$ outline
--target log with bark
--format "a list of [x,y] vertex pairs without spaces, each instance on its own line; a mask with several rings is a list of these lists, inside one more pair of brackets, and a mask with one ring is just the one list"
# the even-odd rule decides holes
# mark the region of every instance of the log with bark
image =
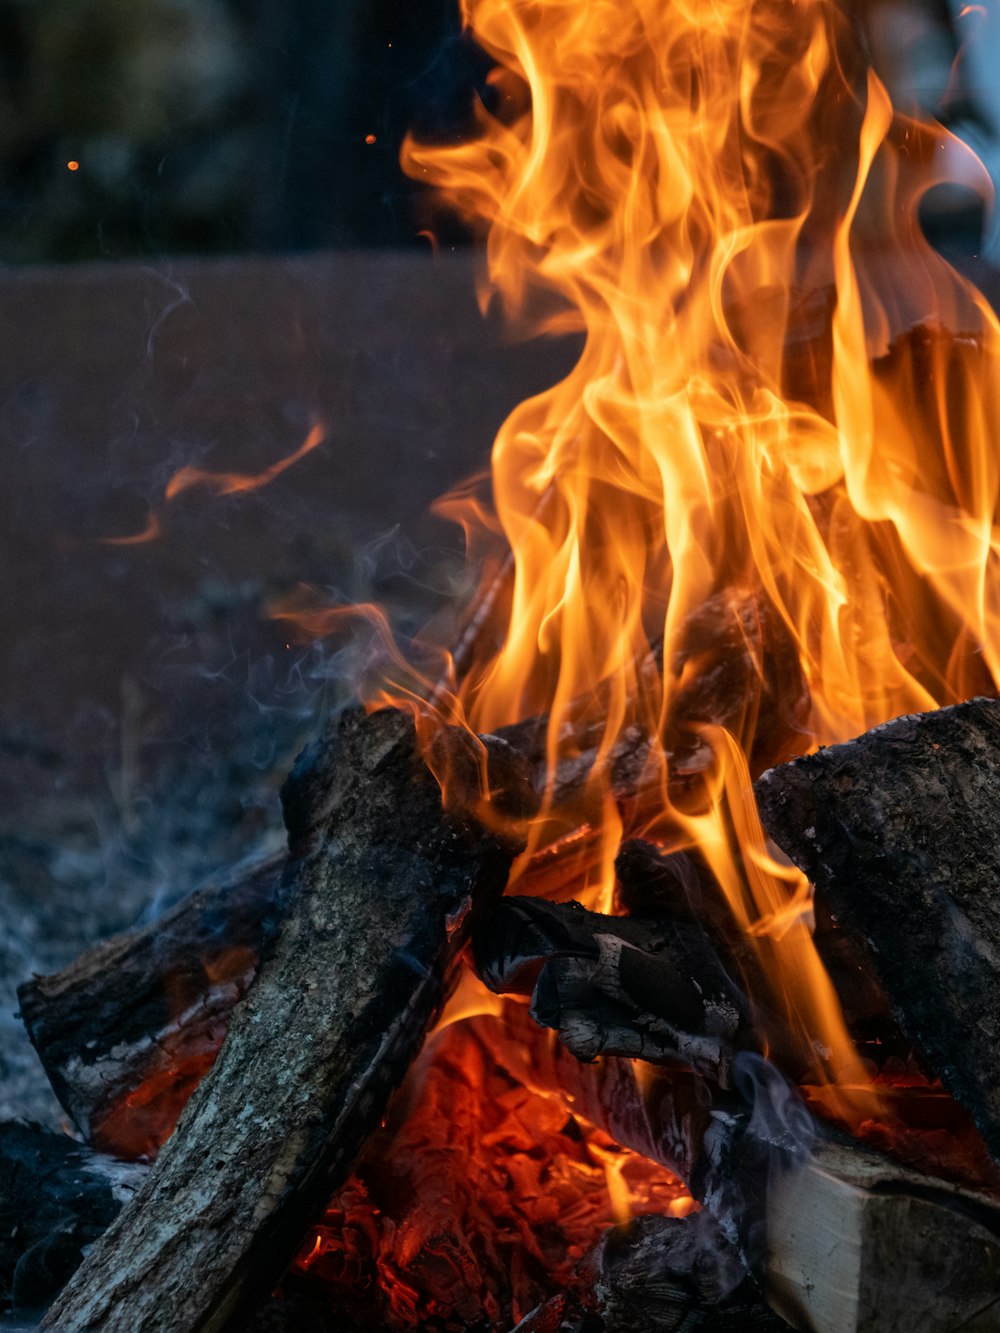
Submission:
[[18,988],[21,1016],[59,1101],[90,1145],[129,1159],[155,1155],[198,1082],[215,1060],[234,1008],[252,981],[261,953],[273,939],[285,909],[284,853],[265,856],[205,884],[152,924],[98,943],[56,975],[34,977]]
[[375,714],[347,713],[300,760],[283,794],[291,850],[286,882],[291,901],[274,944],[233,1021],[216,1063],[196,1091],[141,1190],[96,1246],[45,1320],[58,1333],[209,1333],[235,1324],[273,1285],[381,1115],[445,996],[470,910],[502,891],[516,846],[479,820],[491,808],[522,817],[531,807],[523,768],[507,745],[492,739],[479,743],[460,733],[440,733],[433,758],[436,772],[446,772],[447,809],[442,807],[442,789],[421,758],[411,717],[389,710]]
[[979,699],[931,713],[899,718],[843,745],[833,746],[764,774],[755,788],[765,830],[814,882],[817,900],[860,942],[893,1007],[900,1026],[953,1095],[970,1112],[995,1158],[1000,1158],[1000,823],[1000,700]]

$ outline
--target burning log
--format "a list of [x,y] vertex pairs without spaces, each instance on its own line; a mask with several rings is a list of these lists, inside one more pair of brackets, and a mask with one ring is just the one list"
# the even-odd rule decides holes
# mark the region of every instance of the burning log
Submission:
[[448,807],[443,811],[441,789],[419,758],[413,724],[407,715],[386,711],[368,716],[349,711],[301,758],[283,793],[291,856],[286,874],[290,905],[276,940],[234,1022],[212,1071],[203,1079],[137,1196],[105,1234],[46,1318],[47,1328],[127,1333],[219,1330],[271,1288],[381,1115],[390,1091],[400,1081],[447,991],[451,967],[463,942],[463,922],[474,903],[502,890],[515,848],[481,826],[480,759],[486,758],[492,799],[506,811],[527,812],[524,775],[507,746],[487,739],[479,753],[464,734],[442,734],[434,759],[448,768]]
[[[635,838],[623,845],[616,860],[617,904],[631,916],[671,919],[697,925],[731,974],[740,980],[744,993],[758,997],[768,993],[758,953],[740,929],[707,863],[695,848],[665,853],[653,844]],[[891,1058],[907,1059],[911,1049],[892,1018],[890,1007],[862,951],[821,904],[815,904],[814,943],[842,1004],[847,1027],[857,1044],[866,1043],[866,1053],[879,1064]],[[768,1034],[773,1051],[784,1044],[783,1033],[773,1023]],[[758,1022],[767,1018],[758,1008]]]
[[48,1304],[79,1264],[86,1249],[98,1239],[142,1183],[146,1169],[110,1160],[61,1134],[26,1122],[0,1123],[0,1309],[36,1310]]
[[[713,757],[701,734],[707,725],[754,737],[749,755],[754,773],[794,753],[809,713],[809,695],[794,641],[766,600],[746,591],[727,588],[709,597],[685,622],[669,667],[675,686],[667,733],[657,740],[671,757],[671,783],[679,788],[709,765]],[[564,752],[553,773],[549,773],[546,748],[549,718],[542,716],[502,728],[498,731],[530,764],[539,794],[548,787],[555,808],[572,808],[581,796],[605,739],[606,713],[601,700],[585,699],[572,706],[562,737]],[[642,796],[644,787],[658,782],[658,771],[650,763],[654,737],[634,723],[620,730],[603,759],[611,788],[618,799],[631,802]],[[656,691],[663,668],[663,646],[656,643],[639,669],[639,678]]]
[[195,1086],[215,1061],[233,1010],[253,979],[261,954],[273,939],[285,908],[284,854],[271,856],[215,880],[189,895],[155,923],[97,944],[56,975],[35,977],[18,988],[21,1015],[58,1099],[87,1140],[95,1147],[132,1159],[153,1154],[167,1136]]
[[846,744],[830,747],[765,774],[755,788],[765,829],[816,885],[816,897],[861,943],[892,1004],[898,1023],[954,1097],[971,1113],[995,1159],[1000,1157],[1000,848],[996,814],[1000,790],[1000,701],[980,699],[927,714],[898,718]]
[[769,1305],[795,1327],[821,1333],[948,1333],[957,1328],[992,1330],[1000,1291],[1000,1207],[991,1196],[956,1186],[900,1165],[849,1140],[833,1140],[811,1117],[771,1065],[753,1058],[737,1070],[737,1095],[723,1094],[708,1081],[681,1070],[644,1071],[632,1061],[613,1057],[583,1065],[563,1047],[532,1040],[530,1018],[513,1003],[503,1020],[478,1020],[503,1027],[503,1049],[518,1051],[518,1075],[527,1085],[561,1098],[576,1117],[605,1131],[614,1141],[664,1165],[686,1180],[758,1281]]
[[478,975],[493,992],[532,996],[531,1015],[540,1025],[555,1029],[568,1049],[580,1060],[594,1060],[600,1055],[620,1055],[690,1068],[727,1088],[734,1052],[757,1046],[747,1022],[747,1003],[721,965],[718,957],[694,923],[610,917],[587,911],[576,903],[557,904],[538,898],[518,897],[507,899],[482,919],[472,941]]

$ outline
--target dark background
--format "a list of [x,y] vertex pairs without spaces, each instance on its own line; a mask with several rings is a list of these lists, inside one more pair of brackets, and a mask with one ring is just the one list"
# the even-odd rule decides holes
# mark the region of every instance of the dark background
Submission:
[[[486,57],[460,29],[458,0],[0,0],[0,263],[160,257],[181,254],[287,253],[343,247],[425,246],[426,198],[398,169],[399,148],[407,128],[425,139],[453,139],[466,129],[473,96],[488,98]],[[874,61],[900,108],[937,115],[975,146],[995,179],[1000,158],[1000,81],[995,76],[1000,14],[955,0],[866,0],[856,10]],[[984,224],[982,188],[969,180],[964,190],[943,192],[928,210],[928,223],[941,243],[971,253],[995,248],[996,224]],[[434,216],[437,239],[448,246],[469,239],[461,228]]]
[[460,135],[489,63],[460,29],[457,0],[1,0],[0,13],[0,262],[108,258],[186,253],[296,251],[328,247],[414,244],[420,227],[419,188],[404,179],[397,166],[402,137],[409,126],[426,138]]

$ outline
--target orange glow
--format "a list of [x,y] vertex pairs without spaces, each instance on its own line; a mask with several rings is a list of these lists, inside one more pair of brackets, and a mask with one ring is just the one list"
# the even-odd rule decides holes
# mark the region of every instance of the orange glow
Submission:
[[74,160],[71,160],[66,163],[67,168],[70,172],[74,172],[78,171],[80,165],[78,161]]
[[258,490],[268,485],[325,441],[326,435],[325,427],[317,422],[311,429],[302,445],[291,454],[257,473],[251,474],[232,472],[211,472],[189,466],[183,467],[177,471],[166,486],[165,499],[169,502],[184,492],[194,488],[206,488],[219,495],[241,494]]
[[364,140],[367,145],[373,145],[377,141],[377,137],[374,133],[370,133],[365,136],[365,140]]
[[[964,148],[938,124],[896,114],[845,11],[831,0],[712,0],[461,0],[464,23],[495,61],[493,109],[478,105],[476,133],[465,143],[404,144],[403,164],[488,237],[488,278],[482,293],[541,331],[582,333],[584,349],[568,378],[517,407],[496,437],[491,474],[495,520],[466,505],[462,518],[480,549],[497,552],[483,587],[491,606],[471,654],[432,695],[443,716],[483,732],[536,715],[547,716],[548,798],[514,878],[529,876],[548,840],[575,827],[588,829],[587,875],[570,892],[606,909],[612,901],[614,856],[624,833],[641,831],[667,845],[697,845],[763,960],[775,1004],[844,1116],[855,1123],[871,1115],[874,1099],[811,939],[809,886],[768,852],[749,788],[763,764],[855,735],[884,719],[994,689],[1000,658],[997,504],[1000,469],[991,428],[1000,415],[1000,339],[993,311],[924,240],[916,217],[919,199]],[[630,727],[652,738],[648,759],[628,807],[612,791],[612,749]],[[590,777],[571,810],[561,807],[554,774],[578,743],[582,723],[589,729]],[[744,628],[742,643],[705,618],[714,605]],[[372,701],[392,700],[398,669],[390,665]],[[491,587],[504,545],[511,556],[502,596]]]
[[618,1147],[568,1114],[563,1101],[531,1089],[505,1065],[488,1023],[471,1018],[446,1026],[431,1042],[404,1086],[396,1114],[371,1141],[350,1181],[332,1197],[321,1225],[307,1237],[292,1272],[303,1271],[330,1290],[335,1309],[366,1326],[396,1330],[475,1327],[510,1328],[542,1301],[580,1286],[576,1265],[616,1218],[647,1212],[685,1215],[694,1205],[686,1189],[670,1172]]
[[[206,489],[220,496],[249,493],[262,489],[325,442],[326,427],[317,422],[312,427],[303,443],[291,454],[257,473],[213,472],[189,466],[182,467],[172,476],[165,489],[164,499],[168,504],[186,491],[199,488]],[[142,544],[156,540],[164,534],[163,516],[153,511],[144,530],[134,535],[101,539],[103,544],[122,546]]]

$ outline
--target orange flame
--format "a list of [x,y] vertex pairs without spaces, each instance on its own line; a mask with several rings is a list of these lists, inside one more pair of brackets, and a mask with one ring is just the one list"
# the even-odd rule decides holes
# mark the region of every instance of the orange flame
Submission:
[[[164,500],[169,503],[186,491],[197,488],[209,489],[219,496],[250,493],[265,487],[324,442],[326,437],[326,427],[317,422],[313,425],[304,441],[297,450],[257,473],[213,472],[189,466],[182,467],[172,476],[165,489]],[[152,512],[145,528],[137,534],[121,537],[104,538],[102,544],[124,546],[142,544],[156,540],[164,534],[163,518],[156,512]]]
[[[773,988],[805,1045],[825,1050],[828,1076],[847,1090],[867,1082],[808,932],[809,886],[768,855],[749,791],[766,728],[769,759],[848,737],[892,716],[994,689],[1000,658],[996,509],[1000,473],[989,424],[1000,418],[998,323],[983,299],[928,246],[919,229],[917,205],[964,148],[938,125],[896,114],[844,10],[831,0],[624,0],[461,0],[464,23],[495,60],[492,107],[478,106],[476,135],[464,144],[404,145],[403,165],[488,233],[489,287],[508,309],[550,331],[583,331],[580,360],[565,381],[520,405],[503,425],[492,454],[493,502],[512,560],[498,649],[488,639],[454,683],[453,713],[478,732],[546,714],[549,775],[572,746],[581,708],[599,707],[604,719],[586,791],[587,820],[596,837],[594,893],[607,906],[624,815],[612,792],[610,756],[619,737],[636,726],[652,738],[642,819],[652,837],[697,843],[767,965]],[[809,714],[762,712],[770,668],[766,641],[746,642],[746,679],[721,682],[740,697],[713,711],[708,650],[695,644],[701,608],[716,599],[752,605],[796,659]],[[531,851],[543,843],[557,799],[553,777]],[[722,677],[735,649],[716,658]]]

